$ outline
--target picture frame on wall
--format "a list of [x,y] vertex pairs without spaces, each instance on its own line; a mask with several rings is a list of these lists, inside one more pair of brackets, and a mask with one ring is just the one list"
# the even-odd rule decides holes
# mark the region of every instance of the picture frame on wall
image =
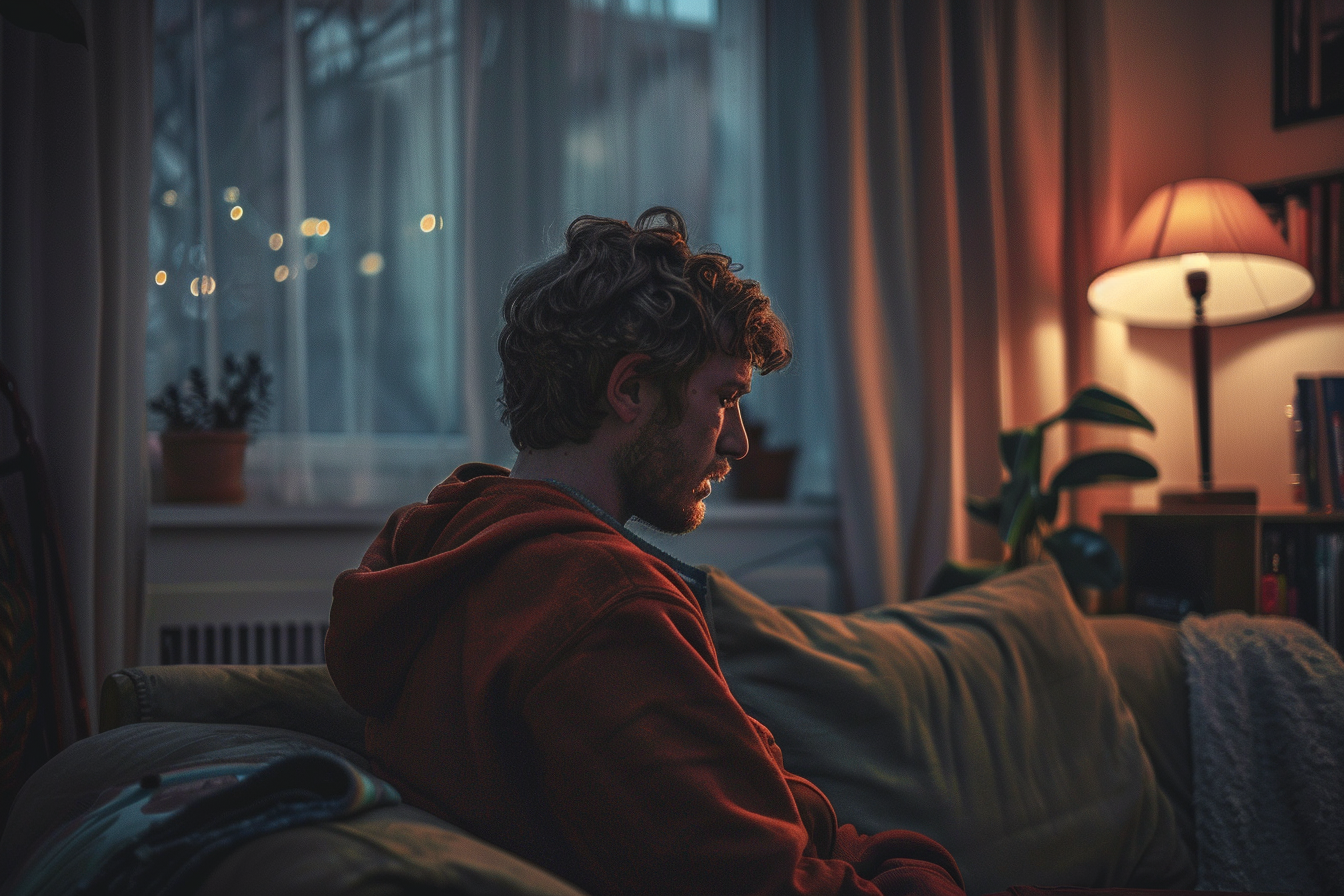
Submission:
[[1274,0],[1274,101],[1273,124],[1277,128],[1325,117],[1344,114],[1344,0]]

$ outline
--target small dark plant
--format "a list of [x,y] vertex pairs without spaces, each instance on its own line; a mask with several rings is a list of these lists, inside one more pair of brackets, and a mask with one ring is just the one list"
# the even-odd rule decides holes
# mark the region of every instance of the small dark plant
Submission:
[[1053,475],[1047,488],[1041,488],[1041,460],[1045,429],[1060,421],[1129,426],[1153,431],[1153,424],[1128,401],[1093,385],[1078,392],[1064,410],[1032,426],[1003,432],[999,436],[999,455],[1009,475],[995,498],[968,497],[966,506],[972,517],[997,527],[1004,546],[1004,560],[994,565],[969,565],[946,561],[929,585],[928,597],[971,585],[1039,559],[1043,551],[1054,557],[1069,583],[1109,590],[1119,585],[1124,575],[1119,555],[1101,533],[1076,523],[1057,531],[1053,529],[1062,490],[1118,482],[1135,482],[1155,479],[1159,472],[1149,460],[1124,450],[1105,450],[1081,454],[1069,460]]
[[219,395],[211,398],[203,369],[194,366],[189,369],[186,382],[180,387],[176,384],[168,384],[157,397],[148,402],[149,409],[164,416],[167,431],[242,430],[250,424],[264,419],[269,410],[271,375],[263,369],[259,353],[249,353],[241,364],[232,354],[225,355]]

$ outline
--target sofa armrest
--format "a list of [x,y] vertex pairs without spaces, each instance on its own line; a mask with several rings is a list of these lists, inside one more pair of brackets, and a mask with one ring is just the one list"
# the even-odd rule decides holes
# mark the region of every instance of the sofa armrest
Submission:
[[103,684],[100,701],[100,730],[105,731],[132,723],[176,721],[243,724],[278,728],[313,735],[363,754],[364,718],[341,699],[324,665],[273,666],[265,665],[187,665],[130,667],[111,674]]

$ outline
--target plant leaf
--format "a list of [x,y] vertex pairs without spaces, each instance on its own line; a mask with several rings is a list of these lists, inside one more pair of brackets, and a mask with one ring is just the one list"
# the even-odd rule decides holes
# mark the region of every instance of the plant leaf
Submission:
[[1121,450],[1104,450],[1075,456],[1056,472],[1050,483],[1048,491],[1054,494],[1063,489],[1115,482],[1132,482],[1156,479],[1159,474],[1154,464],[1145,458],[1130,452]]
[[1035,490],[1033,481],[1023,476],[1016,476],[1004,486],[999,524],[1000,539],[1011,549],[1016,547],[1018,542],[1029,529],[1035,524],[1037,513]]
[[947,561],[938,569],[926,590],[924,597],[932,597],[977,584],[1003,571],[1003,565],[963,564],[952,561]]
[[1058,562],[1064,574],[1070,581],[1107,590],[1117,587],[1123,579],[1123,565],[1117,553],[1102,534],[1084,526],[1074,524],[1049,536],[1043,542],[1044,547]]
[[980,521],[996,527],[1000,524],[1002,501],[1001,497],[987,498],[971,496],[966,499],[965,505],[971,516]]
[[1001,461],[1012,478],[1023,472],[1030,474],[1035,481],[1039,481],[1039,466],[1043,442],[1043,431],[1041,425],[1005,431],[999,433],[999,452]]
[[1053,524],[1058,512],[1059,498],[1058,492],[1051,490],[1041,495],[1037,503],[1037,510],[1039,517],[1049,524]]
[[1131,426],[1154,431],[1154,426],[1144,414],[1126,400],[1098,386],[1089,386],[1079,391],[1062,412],[1050,421],[1065,420]]

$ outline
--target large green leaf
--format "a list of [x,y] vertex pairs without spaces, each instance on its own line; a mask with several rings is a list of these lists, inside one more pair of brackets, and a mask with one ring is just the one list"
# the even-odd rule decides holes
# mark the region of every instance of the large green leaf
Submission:
[[1059,500],[1059,492],[1050,490],[1040,496],[1037,503],[1037,513],[1046,523],[1053,524],[1058,512]]
[[1064,420],[1132,426],[1154,431],[1154,426],[1144,414],[1126,400],[1097,386],[1090,386],[1078,392],[1063,411],[1049,422]]
[[1157,478],[1158,471],[1152,462],[1131,452],[1119,450],[1105,450],[1082,454],[1070,459],[1053,477],[1047,491],[1056,494],[1063,489],[1108,483],[1145,481]]
[[924,597],[932,597],[977,584],[1005,570],[1002,564],[987,565],[983,564],[974,565],[962,564],[952,561],[946,561],[935,574],[925,593]]
[[996,527],[1000,524],[1002,501],[1001,497],[987,498],[971,496],[966,499],[965,506],[972,517]]
[[1001,541],[1011,547],[1015,546],[1027,531],[1035,525],[1037,514],[1036,500],[1037,494],[1034,481],[1024,476],[1016,476],[1003,487],[1002,506],[999,521],[999,532]]
[[1031,472],[1030,468],[1034,461],[1036,474],[1039,474],[1039,465],[1043,439],[1040,427],[1028,427],[999,433],[999,452],[1001,461],[1011,476],[1017,476],[1021,472]]
[[1045,539],[1043,545],[1056,560],[1067,579],[1073,582],[1107,590],[1117,587],[1123,579],[1123,564],[1118,555],[1104,536],[1094,530],[1075,524],[1052,534]]

